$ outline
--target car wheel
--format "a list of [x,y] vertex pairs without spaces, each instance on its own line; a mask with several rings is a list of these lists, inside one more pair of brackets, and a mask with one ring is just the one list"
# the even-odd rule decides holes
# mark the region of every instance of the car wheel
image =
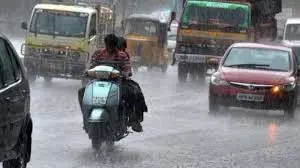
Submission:
[[3,162],[3,168],[25,168],[27,167],[27,163],[30,161],[31,149],[31,143],[32,125],[32,121],[30,118],[27,125],[26,131],[23,131],[23,132],[20,138],[21,147],[19,156],[17,157],[19,158],[8,160]]
[[188,67],[181,63],[179,63],[178,66],[178,76],[179,82],[185,82],[187,78],[188,72],[188,68],[187,70]]
[[287,117],[294,117],[294,114],[296,110],[297,104],[297,99],[295,95],[294,97],[289,100],[291,101],[288,101],[284,108],[284,116]]
[[220,104],[218,104],[217,100],[217,96],[212,94],[210,94],[209,97],[209,112],[212,113],[216,113],[220,111]]

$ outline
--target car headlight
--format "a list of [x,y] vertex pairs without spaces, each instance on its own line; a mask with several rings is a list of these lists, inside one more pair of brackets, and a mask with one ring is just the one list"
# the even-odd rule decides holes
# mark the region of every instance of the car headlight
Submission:
[[217,77],[213,75],[212,75],[210,80],[213,85],[229,85],[229,83],[228,82]]
[[288,83],[281,86],[284,91],[290,91],[296,88],[296,82],[294,81],[289,83]]
[[272,86],[271,92],[272,90],[272,93],[276,94],[282,91],[288,91],[286,92],[294,90],[296,87],[296,82],[291,82],[286,84],[281,85],[277,85],[273,87]]

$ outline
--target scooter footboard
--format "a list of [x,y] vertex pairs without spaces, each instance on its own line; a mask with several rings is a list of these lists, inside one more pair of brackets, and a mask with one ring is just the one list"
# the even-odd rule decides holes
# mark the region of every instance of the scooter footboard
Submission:
[[88,121],[91,123],[98,123],[105,122],[109,122],[110,119],[108,111],[102,108],[95,108],[97,109],[93,109],[90,114]]

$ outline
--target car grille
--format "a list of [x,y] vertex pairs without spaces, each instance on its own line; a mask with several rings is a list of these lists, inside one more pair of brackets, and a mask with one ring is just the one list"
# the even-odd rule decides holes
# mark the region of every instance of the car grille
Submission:
[[274,86],[272,85],[264,85],[256,84],[242,83],[234,82],[230,82],[230,85],[236,88],[241,89],[253,91],[268,91]]

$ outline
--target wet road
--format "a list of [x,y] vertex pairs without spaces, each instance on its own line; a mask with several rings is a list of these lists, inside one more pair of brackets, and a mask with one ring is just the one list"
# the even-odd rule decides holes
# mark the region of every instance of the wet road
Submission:
[[230,167],[257,168],[274,168],[278,167],[293,168],[298,168],[300,164],[300,117],[298,113],[293,121],[284,121],[283,112],[271,111],[256,111],[240,109],[232,109],[223,112],[217,116],[208,116],[207,93],[207,88],[195,82],[188,82],[184,85],[179,85],[177,81],[176,67],[170,67],[166,74],[156,71],[138,73],[133,79],[139,82],[144,92],[149,108],[149,112],[145,114],[144,133],[134,133],[117,143],[113,151],[109,153],[105,153],[100,157],[96,157],[93,152],[90,141],[82,128],[82,118],[77,101],[77,90],[80,86],[80,81],[68,80],[54,80],[52,86],[46,86],[41,78],[36,84],[31,86],[31,94],[32,98],[31,111],[34,124],[32,158],[29,168],[105,168],[117,167],[140,168],[194,167],[207,168],[211,167],[218,168]]

